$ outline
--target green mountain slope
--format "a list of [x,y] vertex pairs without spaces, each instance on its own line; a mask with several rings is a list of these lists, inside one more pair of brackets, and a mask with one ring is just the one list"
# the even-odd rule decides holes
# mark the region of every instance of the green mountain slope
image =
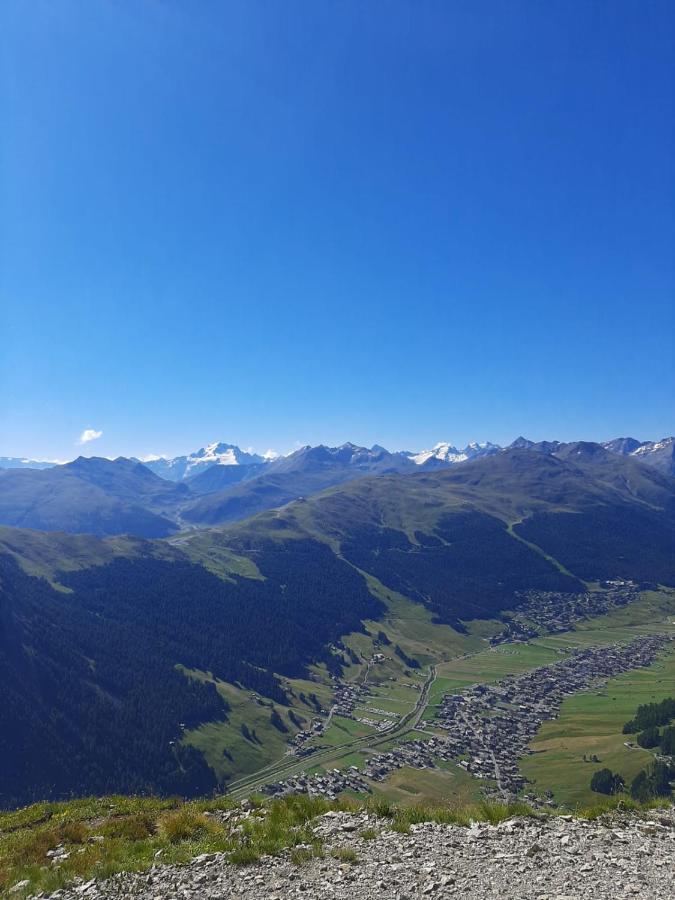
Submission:
[[[454,469],[360,479],[225,528],[185,533],[164,541],[92,537],[0,529],[0,678],[8,698],[0,707],[0,805],[14,805],[34,798],[112,791],[201,792],[217,785],[216,771],[182,735],[207,723],[227,723],[230,709],[214,682],[231,684],[274,701],[282,711],[289,699],[287,679],[324,678],[350,662],[339,647],[343,635],[363,633],[363,620],[396,629],[396,603],[425,607],[427,633],[461,636],[466,620],[495,618],[518,602],[518,591],[530,589],[576,591],[587,581],[616,577],[675,584],[675,481],[627,460],[583,452],[567,459],[516,449]],[[314,700],[292,700],[306,706],[306,719],[316,713]]]
[[128,532],[144,537],[165,537],[178,529],[173,520],[177,506],[189,496],[187,485],[176,485],[158,477],[141,464],[122,458],[112,461],[105,459],[80,457],[71,463],[44,470],[3,470],[0,474],[0,523],[24,528],[94,534],[103,536]]

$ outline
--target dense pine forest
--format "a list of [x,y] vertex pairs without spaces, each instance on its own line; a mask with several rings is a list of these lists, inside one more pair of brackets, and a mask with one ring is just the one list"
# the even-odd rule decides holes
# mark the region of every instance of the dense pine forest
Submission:
[[109,564],[58,576],[71,593],[56,590],[45,580],[26,575],[10,557],[0,556],[3,599],[0,609],[0,677],[5,695],[0,711],[0,806],[10,806],[40,798],[111,792],[204,793],[216,787],[214,775],[197,752],[180,744],[182,728],[227,717],[227,707],[212,684],[202,684],[182,675],[176,665],[212,672],[216,677],[248,687],[284,705],[286,697],[272,672],[299,676],[310,661],[326,655],[325,646],[383,610],[381,604],[367,591],[363,578],[321,543],[298,540],[290,551],[259,550],[256,559],[264,578],[223,580],[193,563],[121,558]]
[[460,512],[440,517],[434,535],[416,532],[419,545],[413,545],[402,531],[374,527],[360,529],[343,544],[343,554],[354,564],[376,575],[384,584],[428,606],[439,620],[457,626],[460,618],[489,617],[513,605],[516,591],[527,588],[573,592],[584,589],[581,582],[564,574],[538,553],[510,536],[503,522],[491,516],[476,512]]

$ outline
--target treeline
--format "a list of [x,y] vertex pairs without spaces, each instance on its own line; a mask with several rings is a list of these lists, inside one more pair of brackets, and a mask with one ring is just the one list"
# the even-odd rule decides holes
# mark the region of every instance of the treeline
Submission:
[[639,706],[634,718],[623,725],[623,734],[637,734],[636,743],[645,749],[653,749],[658,747],[663,755],[670,756],[675,755],[675,726],[669,726],[660,731],[660,726],[667,725],[675,716],[675,698],[667,698],[662,701]]
[[[646,769],[639,772],[632,781],[629,790],[631,797],[637,801],[642,802],[661,797],[669,797],[672,793],[671,782],[675,777],[675,765],[661,760],[656,760]],[[590,786],[593,791],[609,795],[616,794],[625,791],[625,780],[619,773],[615,773],[608,768],[603,768],[592,775]]]
[[638,707],[635,717],[623,725],[623,734],[633,734],[648,728],[667,724],[671,719],[675,718],[675,698],[670,697],[660,702],[654,703],[644,704]]
[[[633,719],[625,723],[622,730],[624,734],[637,734],[636,743],[645,749],[653,749],[658,748],[663,756],[667,757],[675,755],[675,726],[668,726],[661,731],[659,726],[667,725],[675,716],[675,698],[667,698],[662,701],[640,705]],[[639,772],[632,781],[629,790],[632,798],[641,802],[657,797],[671,796],[672,791],[670,782],[675,778],[675,764],[662,759],[656,759],[650,767]],[[624,791],[626,787],[624,777],[605,767],[593,774],[590,786],[593,791],[606,794],[614,794]]]
[[660,751],[663,755],[671,755],[675,754],[675,726],[667,726],[662,733],[657,726],[650,726],[636,736],[636,743],[641,747],[645,749],[653,749],[658,747]]

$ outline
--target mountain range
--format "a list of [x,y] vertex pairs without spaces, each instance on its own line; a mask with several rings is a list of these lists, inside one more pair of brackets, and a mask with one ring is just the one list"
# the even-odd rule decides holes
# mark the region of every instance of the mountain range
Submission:
[[[460,450],[448,443],[440,443],[430,450],[419,452],[391,452],[380,446],[365,448],[348,442],[339,447],[305,446],[286,456],[262,456],[225,443],[213,443],[192,454],[171,459],[138,460],[121,457],[114,460],[80,457],[70,463],[38,468],[23,467],[0,468],[0,524],[44,530],[111,535],[127,533],[148,538],[164,537],[181,530],[231,523],[349,481],[373,475],[411,475],[417,472],[454,467],[519,449],[560,457],[582,444],[551,441],[533,442],[521,437],[504,449],[493,443],[472,443]],[[675,437],[656,442],[639,442],[631,438],[621,438],[595,446],[614,456],[629,459],[668,475],[675,475]]]
[[[359,473],[336,485],[224,527],[186,530],[167,539],[111,538],[0,527],[0,680],[4,689],[0,711],[0,808],[46,798],[109,792],[204,793],[222,786],[223,753],[233,746],[202,735],[233,734],[249,749],[250,741],[226,726],[233,714],[228,700],[240,691],[253,692],[292,735],[316,708],[308,692],[319,690],[321,673],[338,675],[349,662],[340,646],[347,634],[394,633],[406,660],[432,642],[432,632],[462,636],[474,621],[493,621],[518,603],[522,591],[578,593],[608,578],[675,586],[675,479],[633,456],[614,453],[595,443],[559,445],[553,453],[531,448],[506,450],[440,469],[408,462],[396,470],[382,448],[307,448],[281,461],[276,477],[331,478],[337,470]],[[56,469],[15,475],[40,478],[43,493],[34,514],[44,523],[54,503],[40,510],[51,491],[59,502],[74,488],[84,502],[145,502],[159,519],[168,506],[194,503],[189,482],[170,483],[130,460],[78,460]],[[416,607],[428,617],[422,642],[405,638]],[[238,772],[253,751],[234,759],[227,771]],[[40,754],[27,755],[23,748],[40,746]]]
[[[243,450],[236,445],[215,441],[190,454],[175,457],[151,456],[140,459],[131,456],[132,461],[140,462],[160,477],[173,481],[189,480],[215,466],[238,467],[261,467],[279,460],[280,455],[271,450],[262,455],[249,450]],[[416,465],[432,467],[439,463],[450,465],[493,454],[505,449],[530,449],[552,452],[563,443],[558,441],[546,441],[534,442],[521,436],[505,447],[491,442],[471,442],[461,450],[447,442],[440,442],[430,449],[418,451],[395,451],[389,455],[408,459]],[[640,441],[631,437],[615,439],[600,443],[604,448],[620,455],[632,455],[671,474],[675,474],[675,435],[656,441]],[[32,459],[24,457],[0,457],[0,469],[17,468],[46,469],[60,464],[54,461]],[[354,448],[367,453],[367,448],[348,443],[341,448]],[[369,452],[390,452],[378,445],[374,445]],[[305,446],[294,452],[306,452],[311,447]]]

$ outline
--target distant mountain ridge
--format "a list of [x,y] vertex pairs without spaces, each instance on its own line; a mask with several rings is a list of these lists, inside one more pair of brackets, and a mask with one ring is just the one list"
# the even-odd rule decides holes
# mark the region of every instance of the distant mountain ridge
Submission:
[[69,463],[42,470],[10,469],[0,472],[0,522],[5,525],[49,531],[64,531],[74,533],[87,533],[101,536],[128,533],[149,538],[164,537],[179,529],[172,517],[176,509],[190,494],[185,484],[173,484],[157,476],[140,463],[122,457],[115,460],[80,457]]
[[261,465],[267,461],[265,457],[248,451],[241,450],[238,446],[221,442],[213,442],[191,454],[170,459],[163,457],[141,461],[148,468],[159,476],[172,481],[181,481],[198,475],[213,466],[238,466]]
[[122,457],[114,460],[98,457],[80,457],[73,462],[44,469],[16,468],[0,469],[0,524],[49,531],[111,535],[127,533],[146,538],[165,537],[182,530],[228,524],[348,482],[372,476],[413,476],[438,470],[461,469],[470,462],[497,460],[510,453],[526,451],[530,460],[540,455],[577,462],[591,459],[614,479],[612,460],[626,459],[638,468],[630,468],[632,482],[637,482],[641,469],[650,468],[664,476],[675,476],[675,437],[656,442],[640,442],[628,437],[601,444],[590,442],[532,442],[521,436],[507,449],[489,442],[468,444],[462,451],[447,442],[421,453],[391,452],[378,445],[367,448],[349,442],[334,448],[324,445],[302,447],[285,457],[267,458],[226,443],[213,443],[188,456],[146,463]]
[[[444,467],[495,454],[507,449],[528,449],[548,453],[555,453],[567,444],[556,440],[535,442],[521,436],[505,447],[489,441],[471,442],[461,449],[447,441],[438,442],[432,448],[415,451],[389,451],[378,444],[368,448],[348,442],[337,447],[306,445],[284,456],[269,451],[263,455],[226,442],[213,442],[192,453],[175,457],[158,456],[141,459],[130,457],[132,461],[139,462],[163,479],[175,482],[192,481],[198,494],[218,490],[266,472],[287,471],[284,460],[293,460],[290,467],[297,468],[297,459],[309,457],[311,450],[342,463],[348,454],[355,468],[369,466],[377,456],[393,468],[405,469],[407,463],[424,468]],[[631,456],[668,474],[675,474],[675,436],[667,436],[658,441],[641,441],[631,437],[621,437],[599,444],[617,455]],[[0,469],[46,469],[62,464],[58,462],[15,457],[0,457]],[[218,466],[218,474],[197,483],[196,478]]]
[[61,463],[54,461],[29,459],[31,458],[0,456],[0,469],[35,469],[39,470],[44,469],[51,468]]

